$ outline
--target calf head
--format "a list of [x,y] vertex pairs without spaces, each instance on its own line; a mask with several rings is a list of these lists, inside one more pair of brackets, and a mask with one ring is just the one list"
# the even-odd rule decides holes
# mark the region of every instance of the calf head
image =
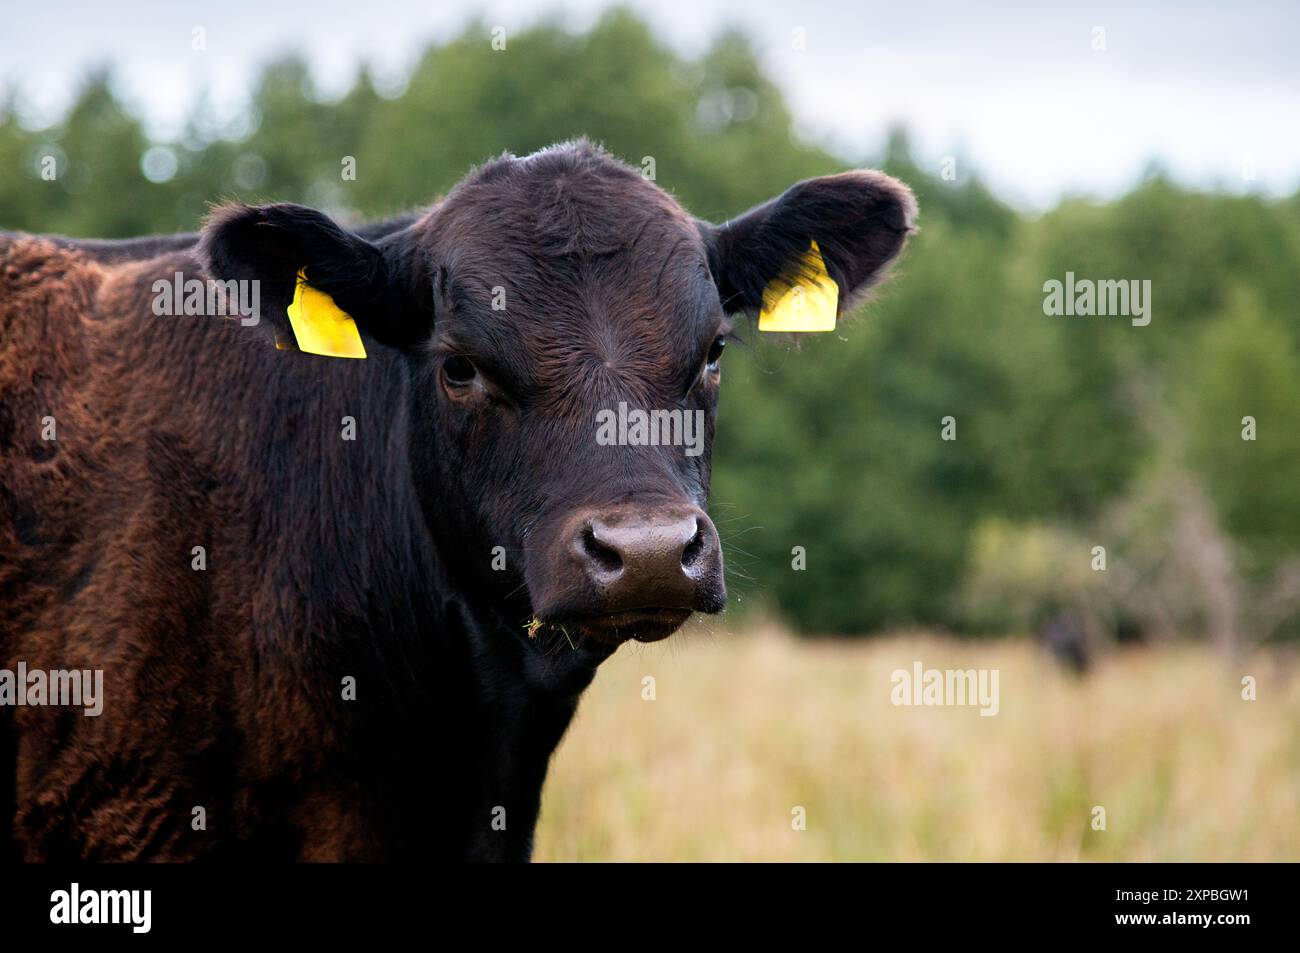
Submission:
[[[269,325],[284,334],[283,313],[299,268],[354,318],[368,339],[401,350],[412,374],[410,453],[425,520],[466,594],[522,624],[532,618],[575,637],[611,642],[660,639],[674,632],[692,612],[717,613],[726,606],[723,559],[717,530],[705,511],[722,356],[737,314],[757,314],[768,283],[794,280],[811,242],[816,241],[844,311],[881,277],[911,231],[916,206],[906,186],[878,172],[852,172],[809,180],[720,227],[696,220],[643,175],[583,142],[546,149],[527,158],[502,157],[476,170],[427,215],[397,232],[368,239],[300,206],[229,207],[216,212],[204,232],[204,254],[214,278],[260,278]],[[284,359],[329,360],[288,353]]]

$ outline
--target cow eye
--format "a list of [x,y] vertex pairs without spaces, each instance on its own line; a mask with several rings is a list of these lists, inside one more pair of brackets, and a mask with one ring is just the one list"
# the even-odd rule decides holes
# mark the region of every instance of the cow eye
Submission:
[[716,369],[721,357],[726,344],[725,337],[719,336],[713,342],[708,353],[706,364],[709,369]]
[[472,361],[461,355],[452,355],[443,362],[442,371],[444,378],[449,385],[457,387],[462,387],[472,383],[477,376],[477,370]]

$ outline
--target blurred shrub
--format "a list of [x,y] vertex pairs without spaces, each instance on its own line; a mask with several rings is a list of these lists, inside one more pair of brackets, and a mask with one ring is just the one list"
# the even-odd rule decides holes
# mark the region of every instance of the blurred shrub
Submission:
[[1099,575],[1091,569],[1089,541],[1066,529],[1040,524],[1016,524],[1003,519],[990,519],[977,526],[972,539],[969,568],[962,595],[961,613],[970,624],[986,632],[1033,631],[1059,613],[1070,609],[1086,612],[1091,619],[1101,613]]

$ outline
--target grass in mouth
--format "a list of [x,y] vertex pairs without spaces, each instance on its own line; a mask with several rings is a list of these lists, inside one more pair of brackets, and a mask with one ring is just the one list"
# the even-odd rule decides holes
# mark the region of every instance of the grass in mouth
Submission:
[[[536,638],[538,633],[545,623],[534,615],[524,626],[527,636],[531,639]],[[560,631],[564,636],[566,641],[571,649],[576,651],[576,646],[565,626],[561,624],[552,626]]]

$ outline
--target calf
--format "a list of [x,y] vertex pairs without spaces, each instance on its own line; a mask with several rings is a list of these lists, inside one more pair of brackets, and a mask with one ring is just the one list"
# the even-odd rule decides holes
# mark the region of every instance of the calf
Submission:
[[[882,276],[910,232],[916,207],[906,187],[879,172],[854,172],[806,181],[721,227],[698,221],[642,175],[582,141],[486,163],[428,212],[351,232],[316,210],[288,204],[217,209],[199,235],[111,243],[10,236],[0,238],[0,658],[4,669],[102,671],[103,714],[53,704],[0,706],[0,845],[26,860],[528,858],[547,764],[599,664],[624,641],[667,638],[694,612],[719,613],[726,602],[719,537],[705,510],[721,354],[737,313],[757,313],[772,282],[794,283],[815,240],[845,308]],[[289,313],[302,273],[359,326],[365,361],[298,353]],[[238,319],[157,315],[155,304],[174,277],[258,282],[261,313]],[[596,439],[598,416],[617,407],[677,412],[703,423],[697,447]]]

